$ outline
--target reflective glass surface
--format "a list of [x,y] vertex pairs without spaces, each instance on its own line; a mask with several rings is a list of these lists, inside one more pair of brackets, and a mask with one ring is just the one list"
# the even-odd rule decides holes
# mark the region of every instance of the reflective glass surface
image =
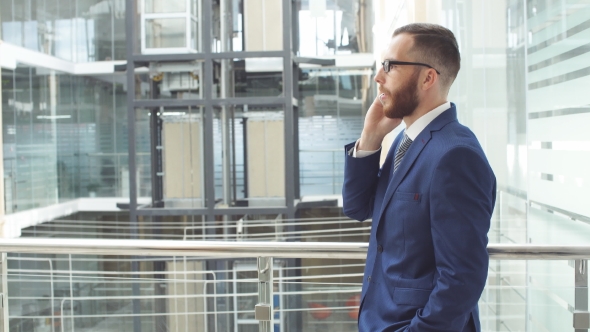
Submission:
[[[204,139],[203,126],[205,117],[203,107],[166,107],[157,112],[158,130],[156,134],[151,128],[144,140],[156,135],[161,140],[157,144],[160,148],[155,149],[162,161],[156,176],[161,186],[161,192],[156,195],[161,195],[165,208],[201,208],[206,206],[204,174]],[[152,114],[148,114],[148,125],[153,129]],[[141,110],[147,115],[146,110]]]
[[299,132],[300,184],[302,196],[335,195],[340,195],[342,188],[344,161],[342,153],[342,146],[358,139],[364,119],[364,110],[372,103],[373,86],[371,80],[375,72],[373,68],[359,69],[305,69],[301,71],[299,85],[299,103],[300,107],[298,124]]
[[276,97],[281,95],[283,91],[283,58],[247,58],[245,59],[221,60],[214,62],[214,97],[219,98],[244,97]]
[[372,1],[363,3],[355,0],[335,0],[331,1],[303,2],[298,13],[298,26],[300,39],[297,45],[300,54],[304,56],[342,55],[356,53],[371,53],[371,31],[374,25],[374,16],[369,14],[372,6]]
[[146,48],[168,48],[187,47],[186,38],[187,31],[186,30],[186,18],[161,18],[157,19],[146,19]]
[[285,207],[285,172],[287,168],[285,162],[284,112],[279,107],[257,107],[236,105],[215,108],[214,127],[215,192],[215,197],[219,207]]
[[283,31],[282,8],[282,1],[269,1],[245,0],[243,1],[231,0],[212,2],[212,42],[211,46],[213,52],[243,51],[278,51],[283,49]]
[[118,60],[126,59],[125,12],[125,1],[115,1],[110,4],[95,0],[77,0],[33,1],[0,0],[0,19],[2,27],[2,35],[0,39],[12,44],[74,62],[84,62]]
[[90,77],[73,76],[36,68],[19,66],[15,71],[2,70],[2,125],[4,148],[5,200],[7,213],[47,206],[66,200],[82,197],[124,197],[128,195],[128,182],[127,115],[125,103],[126,94],[121,84]]
[[185,0],[158,1],[159,0],[143,0],[145,5],[145,13],[179,13],[186,12],[187,1]]

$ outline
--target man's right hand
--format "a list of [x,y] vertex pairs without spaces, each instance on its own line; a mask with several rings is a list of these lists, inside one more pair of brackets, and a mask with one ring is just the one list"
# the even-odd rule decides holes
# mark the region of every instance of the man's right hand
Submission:
[[386,117],[383,111],[383,106],[378,95],[375,99],[367,112],[364,123],[363,131],[358,145],[357,150],[374,151],[380,148],[384,137],[398,126],[402,120],[401,118],[390,118]]

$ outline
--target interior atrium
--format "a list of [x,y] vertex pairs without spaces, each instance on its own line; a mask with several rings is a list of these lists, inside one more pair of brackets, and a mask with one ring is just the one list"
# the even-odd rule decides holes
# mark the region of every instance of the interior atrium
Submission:
[[[394,29],[409,23],[426,22],[443,25],[454,32],[462,56],[461,69],[448,97],[457,106],[459,121],[474,131],[497,177],[497,198],[488,239],[491,245],[590,245],[590,93],[590,0],[0,0],[0,95],[3,183],[0,187],[0,234],[4,241],[15,239],[54,246],[55,250],[11,249],[10,242],[0,242],[2,279],[2,332],[115,331],[152,332],[177,331],[263,331],[257,306],[268,293],[268,331],[356,331],[365,256],[345,251],[348,246],[369,241],[371,220],[360,223],[343,215],[344,145],[359,139],[366,112],[378,92],[374,78]],[[488,281],[479,303],[482,331],[589,331],[576,320],[589,312],[586,261],[575,258],[529,259],[491,256]],[[251,244],[263,249],[282,253],[266,262]],[[339,254],[321,253],[323,243],[341,245]],[[314,247],[285,254],[282,248],[307,243]],[[270,268],[270,279],[261,279],[261,260]],[[403,124],[387,136],[389,144],[403,129]],[[212,248],[188,250],[210,243]],[[260,295],[262,284],[271,292]],[[96,245],[97,251],[79,248]]]

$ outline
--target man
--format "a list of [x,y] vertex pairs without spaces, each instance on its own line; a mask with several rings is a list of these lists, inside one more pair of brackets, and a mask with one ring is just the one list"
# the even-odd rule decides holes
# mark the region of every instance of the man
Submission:
[[[368,110],[360,140],[346,146],[345,178],[343,188],[344,214],[361,221],[372,217],[372,228],[364,275],[358,323],[360,331],[402,331],[407,332],[480,331],[477,303],[485,284],[489,260],[487,250],[487,234],[495,201],[496,180],[482,149],[473,133],[467,128],[458,123],[455,105],[446,101],[448,92],[460,68],[460,55],[454,35],[447,28],[430,24],[410,24],[396,30],[386,51],[384,61],[374,78],[379,86],[379,94]],[[398,126],[403,119],[407,128],[394,141],[383,165],[379,169],[379,150],[384,136]]]

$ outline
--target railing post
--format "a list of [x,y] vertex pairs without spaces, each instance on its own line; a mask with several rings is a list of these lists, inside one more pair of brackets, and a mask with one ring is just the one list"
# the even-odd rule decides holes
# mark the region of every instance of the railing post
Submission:
[[258,303],[255,307],[255,319],[259,321],[259,332],[268,332],[272,331],[273,325],[273,316],[272,312],[273,306],[272,302],[273,298],[273,261],[272,257],[258,257],[258,266],[257,264],[259,282],[258,287]]
[[8,279],[7,264],[7,253],[0,253],[0,268],[1,274],[0,295],[1,317],[0,332],[9,332],[9,321],[8,298],[8,284],[7,277]]
[[336,164],[335,166],[336,158],[336,152],[334,151],[332,151],[332,178],[333,190],[333,194],[338,194],[336,191]]
[[573,316],[573,327],[575,328],[575,332],[587,332],[590,327],[590,314],[588,311],[588,271],[587,260],[575,260],[575,306]]

